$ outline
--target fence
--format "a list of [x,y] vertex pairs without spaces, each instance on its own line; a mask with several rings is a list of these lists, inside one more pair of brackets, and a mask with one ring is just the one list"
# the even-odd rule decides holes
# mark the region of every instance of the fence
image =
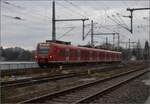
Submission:
[[39,67],[37,63],[35,62],[0,62],[0,70],[7,70],[20,69],[34,68],[38,68]]

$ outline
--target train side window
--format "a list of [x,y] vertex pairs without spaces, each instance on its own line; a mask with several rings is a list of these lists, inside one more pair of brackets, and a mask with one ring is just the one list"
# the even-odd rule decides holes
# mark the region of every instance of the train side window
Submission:
[[74,50],[74,54],[73,57],[77,57],[77,52],[78,51]]
[[92,57],[96,56],[95,55],[95,52],[93,50]]
[[59,52],[59,56],[60,56],[64,57],[65,55],[65,50],[63,49],[62,48]]
[[87,50],[86,53],[86,59],[89,55],[89,52]]
[[90,56],[92,56],[92,53],[94,52],[90,51]]
[[73,57],[74,55],[74,50],[70,50],[70,56]]

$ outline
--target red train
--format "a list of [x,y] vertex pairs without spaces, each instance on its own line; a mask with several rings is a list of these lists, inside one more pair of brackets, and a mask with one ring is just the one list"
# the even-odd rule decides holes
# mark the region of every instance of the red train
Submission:
[[58,42],[54,42],[48,41],[50,42],[40,43],[37,46],[35,58],[38,63],[40,67],[47,66],[55,64],[63,64],[84,63],[101,62],[120,62],[121,60],[121,52],[112,51],[100,49],[91,48],[81,47],[73,46],[65,42],[66,43]]

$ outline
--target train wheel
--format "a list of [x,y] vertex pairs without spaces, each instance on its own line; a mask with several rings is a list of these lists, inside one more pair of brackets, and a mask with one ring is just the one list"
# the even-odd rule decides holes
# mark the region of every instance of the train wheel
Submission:
[[38,66],[39,64],[40,68],[44,68],[44,65],[39,63]]
[[47,66],[45,67],[50,68],[50,65],[48,64],[45,65]]

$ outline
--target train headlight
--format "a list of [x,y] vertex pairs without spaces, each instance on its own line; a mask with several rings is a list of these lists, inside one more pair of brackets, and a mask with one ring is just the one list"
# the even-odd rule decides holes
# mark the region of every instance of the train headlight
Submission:
[[53,56],[49,56],[50,60],[52,57]]
[[35,59],[37,59],[37,56],[35,56]]

